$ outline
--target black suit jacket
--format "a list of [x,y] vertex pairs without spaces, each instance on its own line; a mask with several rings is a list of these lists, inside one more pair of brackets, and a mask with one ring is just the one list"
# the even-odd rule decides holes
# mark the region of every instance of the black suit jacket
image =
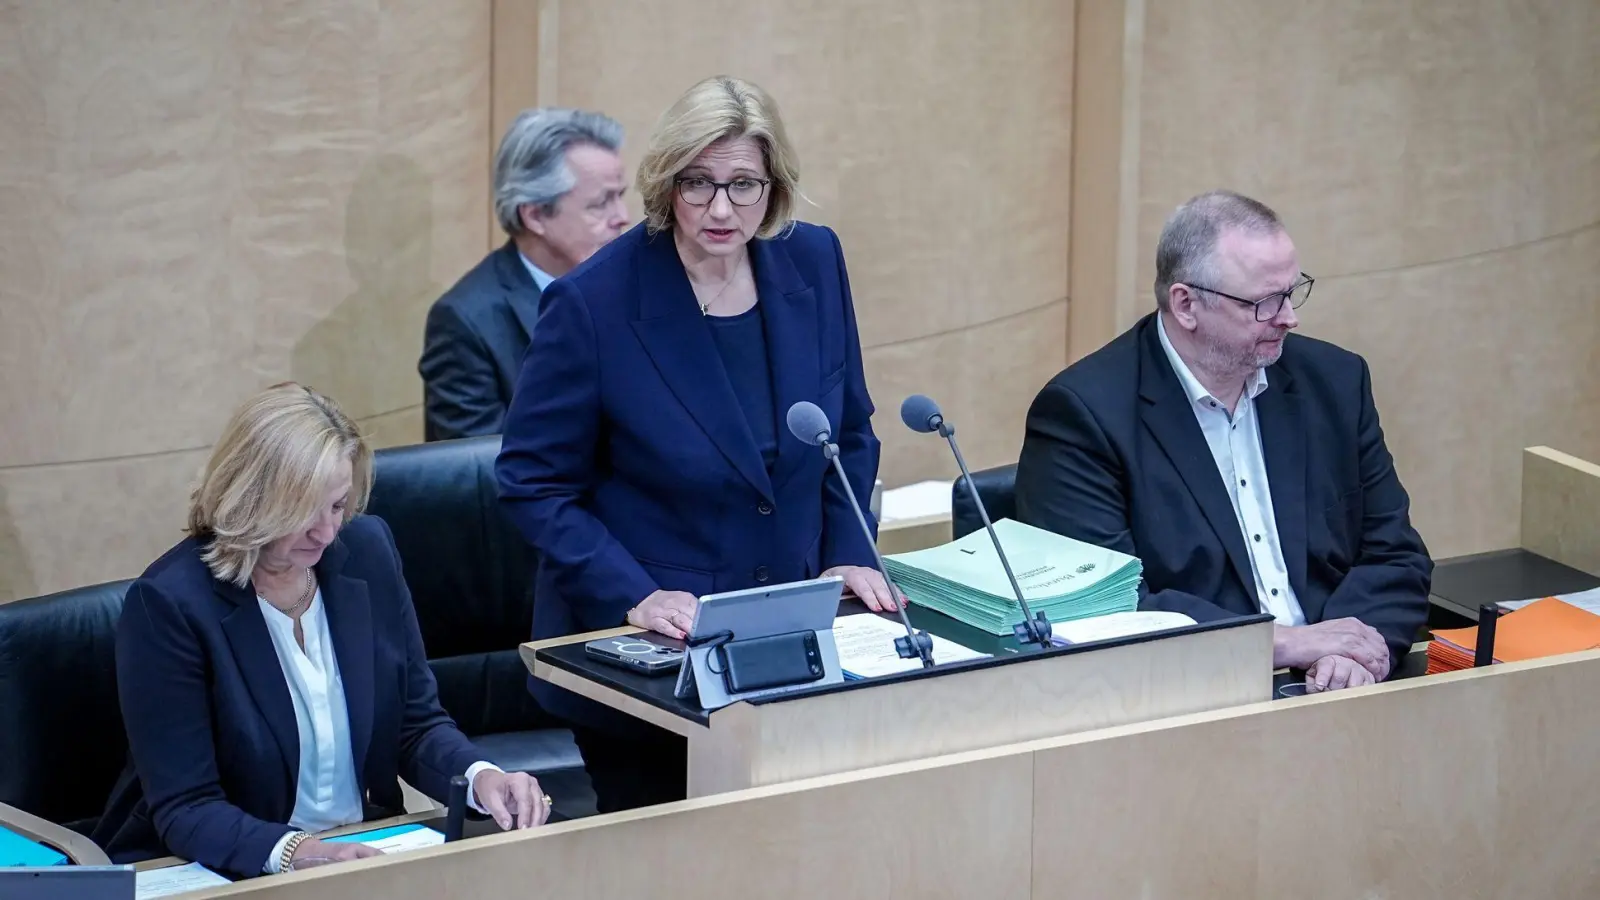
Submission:
[[490,253],[433,304],[426,320],[424,346],[418,367],[424,383],[425,440],[430,441],[499,434],[537,317],[541,293],[512,242]]
[[[1144,574],[1141,608],[1180,611],[1201,621],[1260,611],[1249,558],[1227,491],[1186,395],[1160,343],[1154,314],[1100,350],[1069,367],[1044,387],[1031,406],[1017,477],[1017,510],[1021,521],[1140,557]],[[1275,517],[1291,585],[1309,623],[1352,616],[1381,632],[1397,664],[1425,620],[1432,565],[1422,541],[1409,522],[1409,501],[1385,445],[1364,359],[1328,343],[1290,334],[1278,362],[1267,369],[1268,387],[1255,400]]]
[[[200,557],[205,545],[190,537],[158,559],[129,589],[116,636],[118,692],[128,735],[130,763],[92,837],[119,863],[171,853],[237,875],[259,875],[275,843],[284,835],[295,804],[300,744],[289,687],[253,590],[216,580]],[[441,707],[391,533],[381,519],[359,516],[343,529],[316,568],[347,703],[354,769],[368,818],[394,814],[404,807],[398,777],[440,802],[448,800],[449,780],[482,758]]]

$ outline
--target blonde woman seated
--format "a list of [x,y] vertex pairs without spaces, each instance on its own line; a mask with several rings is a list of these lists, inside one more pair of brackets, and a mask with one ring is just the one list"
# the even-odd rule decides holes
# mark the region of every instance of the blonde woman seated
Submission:
[[468,776],[470,803],[504,828],[537,826],[547,820],[549,802],[531,776],[505,773],[485,761],[441,707],[391,533],[382,519],[360,516],[371,485],[371,452],[353,423],[332,401],[300,385],[283,383],[255,396],[228,422],[192,498],[188,536],[149,567],[128,592],[115,639],[118,685],[131,759],[94,837],[118,863],[171,854],[240,876],[279,872],[308,859],[351,859],[380,853],[361,844],[323,843],[313,833],[402,811],[399,778],[442,801],[454,775]]

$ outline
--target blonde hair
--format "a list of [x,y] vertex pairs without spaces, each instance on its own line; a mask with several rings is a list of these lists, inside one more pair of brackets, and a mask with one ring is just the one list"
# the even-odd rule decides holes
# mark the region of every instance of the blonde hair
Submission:
[[635,185],[642,198],[648,231],[654,235],[673,226],[673,199],[677,177],[703,151],[717,140],[750,137],[761,147],[770,183],[767,188],[768,208],[756,236],[766,238],[777,236],[790,226],[799,190],[799,167],[796,153],[789,141],[774,100],[757,85],[729,76],[715,76],[695,84],[664,113],[656,125],[639,168]]
[[245,587],[264,546],[308,526],[331,487],[340,461],[352,462],[352,488],[343,517],[346,523],[365,508],[372,482],[372,453],[353,421],[329,398],[297,383],[276,384],[251,398],[230,418],[191,497],[187,530],[193,536],[210,542],[202,556],[216,579]]

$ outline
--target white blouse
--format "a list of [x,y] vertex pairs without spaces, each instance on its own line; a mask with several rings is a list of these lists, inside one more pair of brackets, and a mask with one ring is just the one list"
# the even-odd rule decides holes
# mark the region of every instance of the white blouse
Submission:
[[[357,781],[346,697],[319,587],[300,619],[305,646],[303,652],[294,635],[294,620],[258,596],[257,600],[284,673],[294,709],[299,741],[299,761],[295,803],[288,825],[296,831],[315,833],[364,820],[364,807]],[[275,845],[262,870],[268,873],[278,872],[283,847],[294,832],[287,832]],[[485,762],[477,762],[465,774],[471,784],[482,770],[499,768]],[[468,790],[470,806],[482,813],[474,791]]]

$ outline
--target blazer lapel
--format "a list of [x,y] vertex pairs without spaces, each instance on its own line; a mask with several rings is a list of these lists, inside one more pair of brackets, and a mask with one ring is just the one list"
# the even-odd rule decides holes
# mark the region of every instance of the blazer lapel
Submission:
[[[1268,369],[1268,387],[1255,400],[1277,531],[1292,588],[1304,604],[1309,595],[1306,588],[1307,548],[1307,516],[1305,499],[1306,451],[1306,435],[1302,418],[1301,399],[1289,374],[1279,365]],[[1307,608],[1307,616],[1315,621],[1321,611]]]
[[520,253],[513,242],[509,240],[496,254],[495,269],[505,293],[505,300],[514,316],[523,328],[528,339],[532,339],[538,317],[541,292],[522,260]]
[[290,787],[289,802],[292,807],[299,764],[299,739],[298,728],[285,674],[252,589],[216,582],[217,593],[235,604],[235,610],[224,617],[221,624],[248,690],[279,747],[285,766],[283,773]]
[[766,240],[751,241],[752,260],[766,329],[769,363],[771,368],[779,454],[774,466],[772,481],[780,484],[814,457],[815,450],[789,433],[786,424],[787,411],[796,401],[817,401],[821,378],[819,329],[816,297],[813,289],[800,277],[784,244]]
[[371,606],[366,581],[341,574],[348,552],[342,541],[335,541],[326,551],[317,568],[325,611],[345,694],[355,771],[360,785],[365,786],[365,764],[372,734],[374,709],[374,654]]
[[771,481],[733,390],[710,329],[699,308],[669,231],[643,241],[639,252],[636,291],[640,304],[632,326],[664,381],[734,468],[769,501],[773,500]]
[[1153,316],[1146,321],[1141,343],[1139,382],[1142,401],[1141,418],[1176,469],[1220,541],[1233,568],[1248,596],[1255,596],[1254,581],[1238,521],[1214,459],[1187,397],[1161,347]]

